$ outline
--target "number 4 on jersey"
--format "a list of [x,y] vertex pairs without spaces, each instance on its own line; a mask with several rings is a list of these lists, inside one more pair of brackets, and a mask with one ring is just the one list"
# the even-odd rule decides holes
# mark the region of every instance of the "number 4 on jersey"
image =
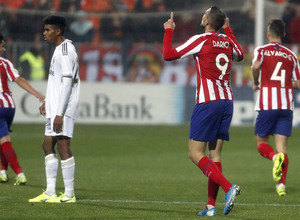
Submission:
[[[276,66],[271,77],[271,80],[276,80],[281,82],[281,87],[285,87],[285,78],[286,70],[283,70],[283,69],[280,71],[281,65],[282,67],[282,62],[278,62],[276,65]],[[279,74],[280,73],[280,76]]]

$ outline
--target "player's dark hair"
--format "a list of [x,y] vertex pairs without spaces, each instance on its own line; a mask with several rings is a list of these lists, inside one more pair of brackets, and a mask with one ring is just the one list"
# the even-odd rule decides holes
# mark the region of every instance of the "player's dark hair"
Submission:
[[64,17],[60,16],[52,15],[50,15],[43,19],[44,25],[53,25],[60,29],[61,31],[61,35],[63,36],[65,31],[66,25],[66,19]]
[[278,19],[274,19],[270,21],[268,25],[268,29],[270,32],[278,37],[284,37],[285,33],[285,24],[282,20]]
[[226,16],[226,15],[222,10],[222,9],[216,6],[212,6],[210,9],[209,14],[208,12],[208,17],[210,21],[210,24],[209,24],[215,31],[219,31],[217,30],[221,29],[225,22]]

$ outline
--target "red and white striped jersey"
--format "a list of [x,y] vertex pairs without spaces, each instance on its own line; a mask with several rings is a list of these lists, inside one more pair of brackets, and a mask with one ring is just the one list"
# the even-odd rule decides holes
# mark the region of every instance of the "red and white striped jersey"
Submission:
[[20,77],[20,75],[13,65],[10,61],[1,57],[0,58],[0,107],[11,108],[15,108],[15,104],[8,86],[8,80],[10,81],[14,81],[14,79]]
[[256,103],[255,110],[259,111],[260,110],[283,109],[293,110],[294,108],[292,81],[300,79],[299,67],[299,63],[295,54],[289,49],[280,44],[276,43],[270,43],[260,47],[257,47],[254,51],[252,62],[253,63],[257,61],[261,62],[260,77],[260,89]]
[[231,27],[225,28],[225,35],[213,32],[209,32],[191,37],[190,39],[183,44],[175,48],[172,48],[172,43],[173,29],[166,29],[165,32],[163,46],[163,55],[165,60],[174,60],[179,58],[183,58],[189,55],[193,55],[196,64],[197,76],[196,99],[196,103],[210,102],[222,99],[233,100],[231,85],[230,84],[230,73],[232,60],[235,59],[239,61],[243,59],[243,54],[242,50],[230,28]]

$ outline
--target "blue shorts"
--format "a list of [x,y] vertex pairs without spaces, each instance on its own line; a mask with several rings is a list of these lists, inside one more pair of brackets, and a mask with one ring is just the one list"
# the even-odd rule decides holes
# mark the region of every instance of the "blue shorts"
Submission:
[[265,137],[269,135],[273,135],[274,133],[287,136],[291,136],[292,127],[293,113],[291,110],[262,110],[258,112],[258,114],[255,126],[255,135],[257,135],[260,137]]
[[14,116],[15,112],[15,109],[13,108],[0,108],[0,138],[1,138],[8,135],[10,130],[10,126],[11,126]]
[[193,112],[191,119],[190,130],[189,138],[197,141],[206,142],[215,142],[219,139],[229,141],[229,128],[231,123],[233,112],[233,100],[219,100],[214,102],[206,103],[201,103],[196,105]]

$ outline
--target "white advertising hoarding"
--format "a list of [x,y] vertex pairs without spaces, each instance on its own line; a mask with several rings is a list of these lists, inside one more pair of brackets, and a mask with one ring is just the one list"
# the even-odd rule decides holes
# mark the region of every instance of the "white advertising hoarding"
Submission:
[[[78,122],[83,123],[128,124],[178,124],[183,123],[183,111],[184,87],[173,85],[145,84],[125,83],[104,83],[82,82],[79,109],[79,117]],[[45,122],[44,117],[40,115],[38,109],[40,104],[35,97],[27,93],[12,82],[11,88],[15,102],[17,107],[14,122],[34,123]],[[47,82],[32,82],[31,84],[39,91],[45,94]]]
[[[188,96],[186,87],[178,85],[130,83],[117,83],[81,82],[81,92],[79,108],[79,123],[101,124],[180,124],[189,122],[194,105],[194,88],[191,89]],[[253,126],[258,113],[254,110],[254,106],[256,98],[251,87],[233,87],[234,95],[234,112],[231,126]],[[45,123],[45,118],[39,114],[39,101],[33,96],[17,86],[14,82],[10,86],[17,107],[14,122],[21,123]],[[294,126],[300,126],[300,92],[296,91],[294,97],[295,103],[294,118],[293,122]],[[32,85],[39,91],[45,94],[47,82],[31,82]],[[186,103],[188,99],[190,104]]]

